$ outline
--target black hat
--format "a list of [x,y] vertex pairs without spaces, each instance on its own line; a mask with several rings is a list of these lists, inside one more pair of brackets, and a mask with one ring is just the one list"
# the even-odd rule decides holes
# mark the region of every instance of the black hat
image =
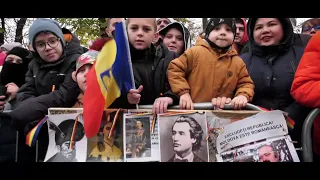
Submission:
[[63,34],[72,34],[72,32],[68,29],[64,27],[62,29]]
[[206,28],[205,35],[206,33],[206,38],[210,37],[209,36],[209,35],[214,28],[215,27],[219,25],[224,23],[230,26],[232,30],[232,33],[233,31],[235,37],[236,33],[236,25],[235,18],[210,18],[210,19]]
[[[56,145],[60,145],[67,141],[70,141],[71,139],[72,134],[74,126],[76,121],[73,119],[68,119],[62,122],[57,126],[51,122],[49,124],[49,128],[55,130],[55,137]],[[75,132],[74,141],[80,141],[84,136],[84,128],[81,122],[77,121],[77,123],[75,127]]]
[[25,61],[27,60],[28,62],[26,63],[29,63],[29,57],[28,59],[27,56],[30,55],[30,51],[24,48],[20,47],[17,46],[17,47],[12,48],[7,54],[7,55],[11,55],[9,54],[18,56],[23,60],[21,61]]

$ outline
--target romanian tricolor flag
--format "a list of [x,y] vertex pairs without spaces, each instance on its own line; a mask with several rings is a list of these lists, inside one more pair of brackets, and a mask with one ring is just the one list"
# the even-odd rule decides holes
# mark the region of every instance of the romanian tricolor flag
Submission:
[[86,135],[89,138],[97,134],[99,129],[104,109],[109,107],[122,93],[126,94],[130,89],[134,88],[134,83],[129,46],[125,24],[124,22],[119,22],[115,24],[115,37],[106,42],[100,52],[95,63],[87,75],[87,88],[84,94],[83,107],[84,123],[84,127]]
[[31,147],[33,147],[35,144],[37,140],[37,138],[42,126],[44,125],[47,120],[48,116],[45,116],[34,128],[30,131],[29,132],[27,135],[26,140],[26,144]]

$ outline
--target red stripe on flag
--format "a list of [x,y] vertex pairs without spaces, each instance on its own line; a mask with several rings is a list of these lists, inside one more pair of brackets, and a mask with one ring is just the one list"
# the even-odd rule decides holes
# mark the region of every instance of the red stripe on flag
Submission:
[[90,138],[94,136],[98,133],[100,126],[101,121],[103,114],[105,104],[105,100],[100,88],[97,77],[96,76],[96,72],[94,66],[93,66],[87,74],[87,87],[91,88],[87,88],[85,93],[84,94],[83,105],[85,110],[83,111],[84,123],[84,127],[85,133],[88,138]]

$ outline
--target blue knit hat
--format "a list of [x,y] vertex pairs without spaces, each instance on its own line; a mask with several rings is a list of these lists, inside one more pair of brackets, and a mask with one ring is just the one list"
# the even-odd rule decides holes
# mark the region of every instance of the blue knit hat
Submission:
[[34,21],[29,30],[29,41],[34,49],[36,50],[36,48],[34,42],[35,39],[37,34],[44,31],[48,31],[51,32],[57,36],[61,40],[63,48],[65,46],[65,42],[63,32],[62,34],[62,30],[58,22],[54,20],[50,19],[43,19],[41,18]]

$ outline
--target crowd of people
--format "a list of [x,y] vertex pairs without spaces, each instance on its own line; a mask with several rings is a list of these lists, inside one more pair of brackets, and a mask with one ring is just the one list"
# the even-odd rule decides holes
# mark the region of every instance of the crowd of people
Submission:
[[[170,105],[179,105],[181,109],[188,110],[194,109],[194,103],[209,102],[217,109],[223,109],[225,105],[230,103],[234,109],[240,109],[251,103],[267,110],[284,110],[295,123],[294,129],[289,132],[292,139],[301,147],[300,140],[302,127],[304,120],[312,108],[320,107],[320,95],[315,90],[320,88],[320,70],[317,65],[317,60],[320,56],[320,36],[317,32],[320,28],[320,19],[314,18],[308,20],[302,24],[301,33],[294,33],[293,27],[296,22],[290,18],[251,18],[247,21],[243,18],[210,18],[207,25],[197,39],[194,46],[191,42],[190,33],[187,27],[171,18],[109,18],[105,36],[94,41],[88,49],[81,46],[79,40],[70,30],[63,28],[54,19],[39,19],[34,21],[29,30],[29,41],[30,45],[27,49],[17,42],[9,43],[1,45],[0,62],[1,67],[0,82],[1,87],[0,104],[0,110],[12,110],[9,114],[12,130],[19,132],[19,161],[34,161],[34,149],[24,144],[26,134],[46,115],[49,107],[83,107],[82,99],[86,89],[86,75],[96,60],[99,53],[105,43],[114,37],[115,23],[125,20],[127,29],[135,85],[136,89],[132,89],[126,94],[122,94],[109,108],[119,108],[134,109],[136,104],[143,105],[152,104],[154,113],[165,113]],[[3,135],[10,140],[0,142],[0,157],[7,157],[2,161],[13,161],[14,157],[10,148],[14,147],[9,127],[8,133]],[[314,134],[313,139],[315,160],[320,159],[320,118],[314,122]],[[43,127],[39,136],[39,159],[44,158],[48,144],[48,136],[47,127]]]

